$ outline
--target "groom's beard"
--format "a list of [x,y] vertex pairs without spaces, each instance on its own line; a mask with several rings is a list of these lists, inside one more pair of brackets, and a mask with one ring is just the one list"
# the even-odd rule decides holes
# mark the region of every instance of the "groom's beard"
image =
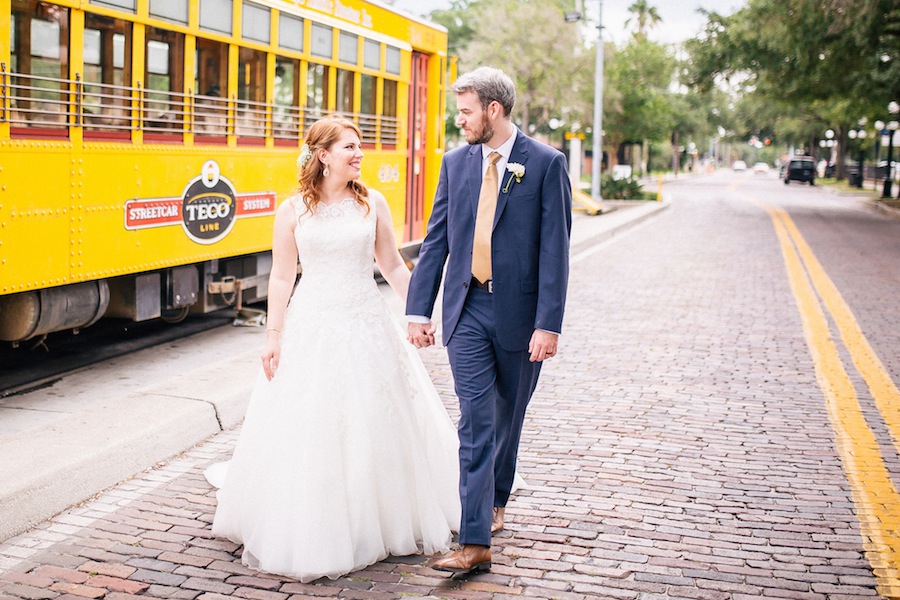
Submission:
[[467,136],[466,140],[469,145],[474,145],[483,144],[489,141],[494,136],[494,132],[486,113],[483,114],[481,126],[482,128],[481,134],[477,137],[469,138]]

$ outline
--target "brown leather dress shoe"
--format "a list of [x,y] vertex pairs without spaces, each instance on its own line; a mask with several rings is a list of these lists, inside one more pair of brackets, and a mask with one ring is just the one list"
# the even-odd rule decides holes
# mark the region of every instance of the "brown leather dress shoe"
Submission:
[[493,512],[491,528],[491,534],[496,533],[502,530],[504,527],[505,507],[494,507]]
[[437,570],[450,572],[458,574],[467,573],[474,571],[488,571],[491,567],[491,552],[489,546],[473,545],[462,545],[459,549],[440,559],[434,562],[431,567]]

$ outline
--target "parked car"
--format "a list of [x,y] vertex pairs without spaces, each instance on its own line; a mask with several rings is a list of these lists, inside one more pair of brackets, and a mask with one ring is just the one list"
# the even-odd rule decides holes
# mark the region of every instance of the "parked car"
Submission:
[[811,185],[815,185],[816,168],[816,164],[814,159],[810,157],[802,157],[796,156],[789,159],[783,172],[783,179],[786,186],[791,181],[796,181],[807,182]]
[[769,172],[770,168],[768,163],[762,162],[758,162],[753,165],[753,172],[757,174],[764,174]]
[[732,168],[735,171],[744,171],[748,168],[745,162],[741,160],[733,161]]

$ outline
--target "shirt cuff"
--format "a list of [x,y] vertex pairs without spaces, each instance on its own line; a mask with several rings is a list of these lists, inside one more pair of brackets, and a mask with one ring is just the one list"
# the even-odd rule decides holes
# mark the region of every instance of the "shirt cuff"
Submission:
[[406,317],[409,323],[426,324],[431,322],[431,319],[427,317],[419,315],[407,315]]

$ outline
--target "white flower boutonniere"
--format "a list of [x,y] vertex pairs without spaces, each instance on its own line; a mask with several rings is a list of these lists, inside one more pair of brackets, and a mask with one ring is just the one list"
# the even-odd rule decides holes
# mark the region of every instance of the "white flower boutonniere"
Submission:
[[525,166],[522,164],[509,162],[506,168],[510,175],[501,193],[507,193],[514,178],[517,184],[521,181],[525,174]]

